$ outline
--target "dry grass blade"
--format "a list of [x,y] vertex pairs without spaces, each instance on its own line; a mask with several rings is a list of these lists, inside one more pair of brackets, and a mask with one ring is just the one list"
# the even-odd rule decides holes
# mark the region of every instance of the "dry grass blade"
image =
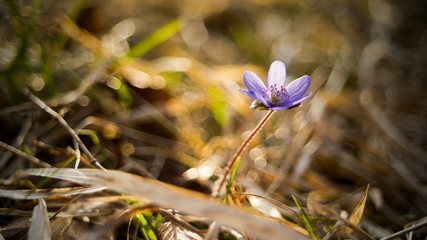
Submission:
[[39,199],[39,203],[34,209],[28,236],[28,240],[38,240],[51,239],[51,231],[48,213],[47,211],[47,207],[45,202],[43,199]]
[[36,165],[47,168],[52,167],[51,165],[42,161],[37,158],[26,153],[16,148],[1,141],[0,142],[0,147],[4,148],[25,159]]
[[[404,227],[406,228],[400,231],[383,238],[379,239],[382,240],[390,240],[399,238],[399,237],[409,233],[412,235],[412,232],[427,225],[427,217],[425,217],[420,220],[416,221],[417,222],[413,224],[409,224]],[[409,236],[408,239],[411,239]]]
[[218,239],[218,236],[220,232],[220,226],[216,223],[218,222],[215,222],[211,223],[206,234],[204,238],[204,240],[214,240]]
[[101,77],[110,64],[110,61],[107,59],[103,59],[98,62],[95,68],[84,77],[82,81],[76,89],[66,92],[62,94],[57,98],[52,99],[47,102],[47,106],[54,107],[69,104],[76,101],[88,91]]
[[10,190],[0,189],[0,197],[5,197],[13,199],[36,199],[48,197],[53,196],[68,196],[80,194],[85,194],[92,193],[104,190],[106,188],[100,187],[79,188],[81,187],[77,188],[70,188],[46,190],[41,189],[37,190]]
[[102,46],[102,44],[99,39],[88,32],[81,29],[77,26],[75,24],[71,19],[66,16],[63,16],[63,21],[61,22],[61,26],[64,31],[72,38],[78,42],[82,43],[81,44],[92,52],[100,56],[107,55],[106,51]]
[[58,178],[83,184],[107,187],[113,190],[129,195],[140,196],[163,208],[170,208],[190,214],[198,216],[203,216],[209,219],[214,220],[221,224],[232,227],[238,230],[251,233],[263,239],[307,239],[304,235],[295,230],[280,224],[264,217],[219,204],[206,195],[163,183],[156,180],[144,178],[134,175],[118,171],[105,171],[93,169],[55,169],[29,169],[21,172],[23,177],[30,175]]
[[68,131],[71,136],[78,144],[87,155],[89,158],[92,164],[98,168],[105,170],[106,170],[97,160],[90,152],[78,136],[76,132],[72,129],[61,115],[56,112],[42,101],[42,100],[37,97],[30,92],[29,89],[24,89],[24,94],[26,94],[31,101],[32,101],[42,109],[57,119],[62,126]]

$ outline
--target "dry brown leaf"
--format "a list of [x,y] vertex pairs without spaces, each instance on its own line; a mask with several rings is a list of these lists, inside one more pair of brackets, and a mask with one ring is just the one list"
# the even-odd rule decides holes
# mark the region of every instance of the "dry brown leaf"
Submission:
[[103,226],[98,223],[92,221],[90,222],[84,222],[78,218],[72,217],[67,218],[58,218],[52,221],[52,239],[80,240],[85,239],[114,239],[113,234],[109,229],[103,228]]
[[4,238],[9,239],[10,239],[15,236],[15,235],[27,230],[29,228],[30,224],[30,217],[26,217],[26,216],[14,220],[5,226],[2,226],[0,230],[0,231]]
[[160,240],[202,240],[203,238],[199,235],[198,234],[193,232],[186,229],[181,228],[171,222],[166,222],[161,224],[158,234],[159,234]]
[[[364,210],[366,202],[366,200],[368,196],[369,188],[369,183],[365,191],[364,195],[360,201],[347,220],[350,223],[356,226],[358,225],[363,215]],[[348,235],[349,234],[350,234],[352,230],[349,227],[347,230]]]
[[237,230],[250,233],[255,235],[262,239],[305,239],[307,237],[293,229],[264,217],[223,205],[215,201],[209,196],[154,180],[114,170],[107,171],[91,169],[52,169],[29,169],[22,171],[23,177],[30,175],[58,178],[83,184],[107,187],[118,192],[130,195],[139,196],[150,201],[163,208],[170,208],[197,216],[202,216],[216,221],[220,224],[234,228]]

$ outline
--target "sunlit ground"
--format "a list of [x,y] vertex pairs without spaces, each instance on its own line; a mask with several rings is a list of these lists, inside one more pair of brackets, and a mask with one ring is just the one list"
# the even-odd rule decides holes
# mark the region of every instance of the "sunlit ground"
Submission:
[[[424,71],[427,66],[426,1],[390,1],[382,0],[344,1],[244,0],[188,1],[147,0],[95,1],[36,1],[0,1],[0,234],[6,239],[39,239],[43,236],[67,239],[276,239],[380,239],[415,225],[412,235],[398,234],[401,239],[425,239],[427,228],[417,226],[427,214],[427,80]],[[277,59],[286,64],[288,82],[302,75],[310,75],[312,97],[297,108],[276,111],[243,152],[227,186],[215,197],[216,188],[229,160],[267,112],[250,109],[252,99],[241,93],[244,71],[253,71],[265,81],[270,64]],[[105,169],[118,171],[57,170],[52,168]],[[29,169],[49,167],[49,171]],[[187,189],[205,194],[199,195],[182,189]]]

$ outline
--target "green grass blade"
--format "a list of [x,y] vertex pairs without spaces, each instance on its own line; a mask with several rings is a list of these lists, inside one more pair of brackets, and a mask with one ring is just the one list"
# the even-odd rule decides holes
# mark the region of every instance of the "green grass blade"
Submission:
[[[156,232],[157,232],[163,219],[161,215],[157,215],[156,219],[153,219],[153,217],[152,212],[148,211],[143,213],[138,213],[135,215],[140,225],[140,230],[142,234],[146,240],[157,240],[157,236]],[[129,200],[126,199],[126,201],[129,205],[133,205],[138,203],[137,201]]]
[[79,135],[84,135],[89,136],[94,144],[97,148],[98,152],[100,152],[104,162],[108,161],[107,160],[106,152],[104,146],[98,136],[96,132],[92,130],[85,129],[81,129],[77,131],[78,136]]
[[117,76],[120,82],[120,87],[116,90],[120,101],[129,109],[131,107],[133,100],[132,96],[130,94],[126,84],[122,78],[121,76]]
[[220,125],[223,129],[226,124],[228,120],[227,104],[225,98],[223,91],[218,87],[214,86],[210,86],[208,89],[208,94],[210,102],[209,106],[213,116],[218,125]]
[[[238,168],[240,164],[241,156],[239,156],[236,161],[234,165],[231,173],[230,178],[227,184],[226,188],[226,192],[227,194],[231,194],[231,189],[233,182],[234,182],[237,171]],[[224,198],[225,200],[227,199],[225,198]]]
[[40,51],[40,65],[41,63],[40,69],[42,77],[44,81],[44,87],[43,89],[46,95],[47,96],[51,97],[56,95],[57,93],[56,85],[54,81],[52,66],[52,63],[50,53],[49,53],[47,44],[40,43],[41,46]]
[[141,226],[141,228],[140,229],[145,239],[150,240],[157,240],[157,238],[156,234],[149,223],[144,215],[145,214],[140,213],[136,214],[136,216]]
[[299,202],[296,198],[295,196],[292,196],[294,201],[296,205],[300,211],[300,212],[302,219],[307,231],[309,234],[311,238],[316,240],[319,239],[316,234],[313,227],[312,226],[310,218],[307,215]]
[[164,25],[151,34],[151,35],[132,46],[128,52],[124,60],[128,60],[142,56],[170,38],[179,31],[183,27],[179,20],[176,19]]

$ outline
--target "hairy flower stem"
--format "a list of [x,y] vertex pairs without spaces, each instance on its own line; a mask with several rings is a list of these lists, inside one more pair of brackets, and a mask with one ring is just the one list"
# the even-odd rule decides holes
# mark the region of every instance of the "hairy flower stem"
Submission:
[[251,141],[254,137],[265,124],[275,111],[270,109],[267,113],[258,124],[252,132],[246,139],[239,147],[231,159],[228,163],[225,169],[225,171],[221,178],[220,183],[217,190],[216,196],[219,196],[222,188],[226,180],[228,175],[232,168],[234,164],[243,151]]

